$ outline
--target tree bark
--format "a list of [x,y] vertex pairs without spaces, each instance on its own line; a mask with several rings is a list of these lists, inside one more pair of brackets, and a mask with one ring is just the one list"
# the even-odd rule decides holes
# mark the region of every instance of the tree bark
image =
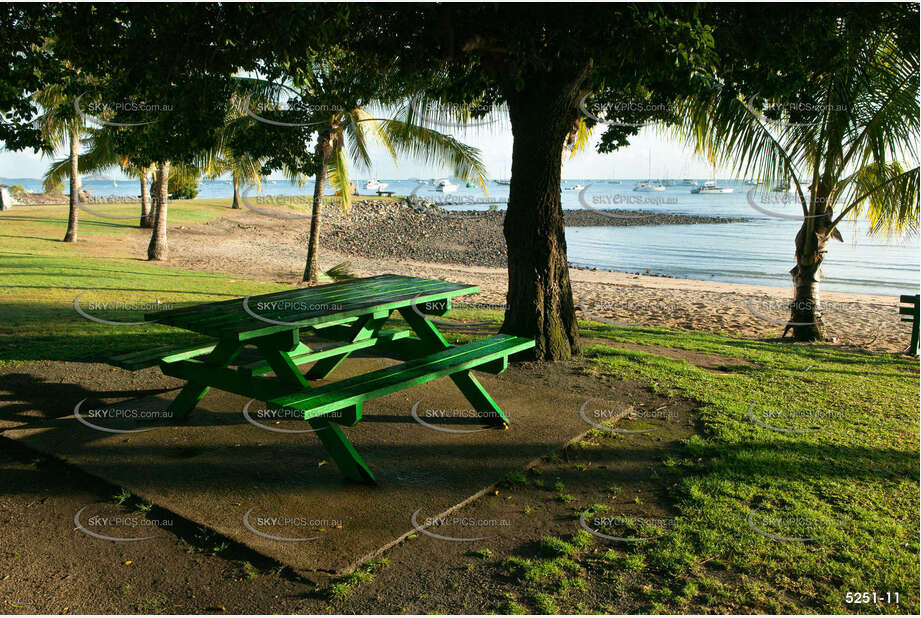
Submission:
[[232,176],[233,192],[233,196],[232,209],[240,209],[239,184],[239,180],[238,176],[235,171]]
[[790,304],[791,314],[786,329],[792,329],[794,341],[823,341],[827,337],[819,298],[818,284],[821,280],[821,267],[826,253],[829,236],[841,240],[840,232],[831,229],[833,209],[828,204],[828,191],[823,180],[817,189],[814,198],[818,205],[813,211],[814,215],[805,219],[795,239],[795,254],[796,264],[790,272],[794,288],[794,299]]
[[332,140],[329,131],[323,131],[318,137],[318,142],[315,148],[319,165],[316,175],[315,188],[313,198],[312,213],[308,238],[308,245],[307,258],[303,277],[303,281],[311,285],[319,282],[318,254],[319,232],[321,221],[321,212],[326,176],[326,170],[332,151]]
[[154,219],[154,227],[148,249],[148,260],[164,261],[168,260],[167,227],[168,193],[168,186],[170,161],[158,163],[156,192],[158,196],[158,203]]
[[142,171],[140,178],[141,198],[140,228],[152,228],[153,222],[151,208],[151,199],[147,173]]
[[562,151],[565,139],[577,118],[578,87],[584,77],[549,73],[538,77],[532,76],[525,80],[526,89],[507,93],[513,138],[512,177],[504,230],[508,254],[508,288],[506,312],[501,332],[535,339],[534,358],[546,360],[562,360],[581,353],[581,348],[569,273],[560,195]]
[[81,181],[78,162],[80,146],[80,132],[76,129],[71,129],[69,134],[70,140],[70,150],[69,154],[70,164],[70,181],[69,186],[70,190],[68,227],[65,235],[64,242],[77,242],[77,231],[79,215],[79,195],[81,187]]

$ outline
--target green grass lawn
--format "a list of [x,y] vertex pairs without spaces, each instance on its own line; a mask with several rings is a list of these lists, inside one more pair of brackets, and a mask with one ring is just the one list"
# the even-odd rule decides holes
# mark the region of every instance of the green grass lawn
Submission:
[[[543,542],[540,556],[507,559],[497,568],[511,575],[513,598],[497,611],[576,611],[581,586],[628,587],[640,599],[639,608],[653,612],[917,613],[919,608],[919,387],[918,360],[896,355],[863,353],[816,345],[788,345],[666,329],[618,327],[582,321],[582,334],[596,342],[586,348],[583,370],[609,379],[638,381],[667,396],[692,400],[698,405],[696,430],[675,453],[663,458],[662,489],[677,517],[663,529],[612,523],[606,533],[657,536],[656,540],[607,546],[574,530],[571,538]],[[108,326],[78,316],[73,301],[80,293],[83,305],[120,302],[132,307],[98,313],[109,319],[135,320],[151,303],[182,304],[273,291],[283,286],[169,268],[126,255],[123,259],[90,258],[86,245],[58,243],[66,225],[65,208],[19,209],[0,215],[0,365],[39,360],[94,360],[116,351],[194,341],[194,335],[155,325]],[[684,361],[637,350],[636,346],[658,346],[720,355],[732,360],[715,372]],[[172,204],[172,222],[220,217],[227,204]],[[82,214],[82,236],[122,233],[134,226]],[[495,329],[502,316],[497,312],[466,309],[448,314],[451,319],[486,321]],[[900,602],[847,603],[849,593],[866,592]],[[604,495],[572,503],[589,516],[601,511]],[[567,586],[545,589],[539,583],[543,577],[556,577]],[[599,448],[618,437],[599,430],[595,437]],[[455,328],[451,340],[463,341],[475,336]],[[571,573],[582,573],[588,584],[575,582]]]
[[[680,514],[662,539],[635,547],[647,570],[667,576],[676,583],[652,603],[651,609],[672,612],[705,609],[703,593],[681,595],[678,588],[715,569],[719,592],[745,607],[773,607],[781,611],[918,613],[919,557],[919,390],[918,361],[897,355],[857,353],[821,346],[763,343],[699,333],[678,333],[662,329],[632,329],[585,323],[582,334],[610,341],[610,345],[594,345],[585,350],[588,361],[603,374],[646,382],[659,392],[699,401],[700,431],[686,442],[684,456],[669,462],[677,482],[670,492]],[[616,347],[619,342],[704,351],[740,360],[725,373],[710,372],[679,360]],[[846,604],[847,592],[899,592],[899,604]],[[799,542],[773,538],[814,540]]]
[[[689,399],[698,404],[697,431],[683,443],[681,454],[664,456],[661,486],[678,515],[665,522],[614,521],[600,532],[624,538],[659,538],[638,543],[579,543],[564,556],[510,557],[503,570],[518,581],[517,600],[497,607],[497,611],[542,613],[549,606],[563,613],[585,611],[567,584],[566,570],[585,573],[597,585],[625,588],[642,600],[641,611],[656,613],[917,613],[919,608],[919,361],[901,355],[864,353],[820,345],[796,345],[753,341],[712,334],[657,328],[618,327],[594,322],[579,322],[582,335],[600,343],[585,347],[585,371],[607,378],[637,381],[664,395]],[[636,350],[636,346],[661,346],[729,357],[719,372],[707,370],[679,359]],[[599,460],[605,450],[623,437],[596,430],[573,466]],[[500,312],[463,310],[447,317],[501,324]],[[588,519],[605,515],[605,496],[598,495],[576,510]],[[461,342],[472,338],[458,329],[452,339]],[[865,599],[862,592],[875,593],[877,601],[848,603]],[[583,532],[574,526],[574,540]],[[554,582],[547,590],[542,578]]]
[[[80,295],[79,305],[88,315],[108,320],[130,322],[140,321],[144,313],[189,304],[275,291],[285,287],[271,283],[236,280],[220,274],[186,271],[144,261],[142,256],[125,254],[123,259],[101,259],[92,256],[93,237],[127,233],[137,229],[137,221],[104,218],[80,211],[79,242],[75,244],[60,242],[67,224],[67,209],[63,206],[51,207],[20,207],[0,216],[0,366],[31,360],[97,360],[118,351],[176,343],[191,343],[198,340],[195,334],[153,324],[116,326],[99,323],[81,317],[74,308],[74,300]],[[170,203],[170,223],[202,221],[218,218],[227,213],[227,200],[195,200]],[[124,213],[125,206],[93,205],[94,210]]]

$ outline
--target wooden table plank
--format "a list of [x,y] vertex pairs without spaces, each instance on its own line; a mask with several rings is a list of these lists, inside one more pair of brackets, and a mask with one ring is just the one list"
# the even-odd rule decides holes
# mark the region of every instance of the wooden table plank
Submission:
[[[479,291],[479,287],[442,281],[394,275],[388,275],[309,288],[249,297],[248,308],[261,317],[256,317],[247,312],[241,300],[223,301],[151,314],[146,318],[165,324],[222,338],[239,336],[240,340],[249,339],[283,330],[345,320],[379,310],[383,311],[409,306],[416,297],[419,303],[442,300]],[[265,311],[254,311],[254,307],[263,306],[274,302],[284,305]],[[272,324],[273,320],[285,324]]]

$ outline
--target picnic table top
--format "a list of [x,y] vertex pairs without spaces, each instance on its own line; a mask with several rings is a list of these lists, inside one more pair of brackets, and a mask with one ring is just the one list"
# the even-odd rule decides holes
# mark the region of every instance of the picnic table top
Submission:
[[480,286],[391,274],[343,281],[321,286],[296,289],[223,301],[194,305],[145,315],[145,320],[172,326],[219,338],[249,339],[292,329],[325,326],[352,321],[361,316],[478,292]]

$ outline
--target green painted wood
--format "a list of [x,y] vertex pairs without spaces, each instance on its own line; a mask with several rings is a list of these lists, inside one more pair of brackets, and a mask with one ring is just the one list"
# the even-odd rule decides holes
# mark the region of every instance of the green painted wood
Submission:
[[508,369],[508,357],[506,356],[478,367],[478,371],[495,375],[499,375]]
[[[177,323],[202,319],[219,317],[229,313],[239,314],[242,310],[242,299],[238,298],[227,301],[200,304],[169,311],[150,314],[147,319],[154,318],[165,323]],[[280,301],[303,302],[310,303],[317,302],[327,303],[342,296],[343,283],[335,283],[330,285],[311,288],[297,288],[280,292],[250,296],[251,303]],[[370,290],[383,286],[393,286],[397,280],[380,280],[373,277],[363,280],[363,287]]]
[[401,305],[411,304],[416,297],[426,297],[431,294],[441,299],[444,294],[468,293],[445,286],[442,282],[433,281],[423,284],[414,282],[404,283],[346,299],[333,299],[325,305],[326,309],[300,313],[288,311],[260,312],[262,320],[246,313],[241,305],[242,314],[235,316],[227,316],[217,321],[208,322],[209,328],[214,329],[218,327],[235,331],[244,330],[239,327],[240,324],[261,326],[270,323],[265,320],[271,320],[288,323],[293,322],[311,326],[315,323],[326,323],[331,315],[338,319],[366,313],[383,303],[398,299],[404,301]]
[[[188,314],[200,314],[204,312],[219,312],[230,306],[235,310],[239,307],[241,298],[234,298],[228,300],[194,304],[167,311],[148,314],[144,318],[153,321],[157,316],[176,317]],[[312,291],[321,291],[332,290],[348,282],[337,282],[332,284],[310,288],[298,288],[252,296],[252,300],[299,297]],[[369,286],[378,284],[383,285],[405,278],[398,275],[386,274],[359,279]]]
[[315,434],[320,440],[344,476],[354,481],[363,483],[372,484],[376,483],[374,476],[362,458],[338,425],[321,417],[308,419],[311,427],[316,430]]
[[426,355],[431,350],[430,346],[417,337],[413,336],[408,336],[397,341],[387,342],[380,343],[377,347],[383,355],[391,357],[400,360],[409,360]]
[[[370,278],[337,283],[311,288],[302,288],[250,297],[250,306],[256,306],[260,303],[274,303],[280,301],[295,303],[331,305],[342,302],[356,302],[365,297],[379,293],[392,293],[398,290],[415,287],[421,291],[433,287],[442,288],[461,285],[437,281],[405,277],[391,276],[385,279]],[[204,319],[218,319],[229,314],[243,314],[242,298],[213,304],[205,304],[152,314],[152,316],[165,323],[191,322]],[[265,316],[269,318],[273,312],[269,311]]]
[[[291,327],[282,325],[261,327],[257,324],[242,325],[238,324],[216,331],[214,336],[221,337],[234,335],[241,341],[280,331]],[[409,305],[414,301],[411,297],[378,304],[372,304],[348,310],[338,315],[358,316],[377,311],[398,309]],[[421,300],[444,297],[445,293],[420,298]],[[450,292],[451,295],[474,293],[470,291]],[[247,330],[255,327],[257,330]]]
[[[477,412],[482,414],[494,424],[499,425],[509,425],[509,420],[488,393],[469,371],[464,371],[451,374],[451,379],[471,404]],[[425,349],[432,351],[445,349],[451,347],[448,343],[430,320],[409,307],[400,310],[401,315],[409,322],[415,332],[419,337]],[[484,363],[477,368],[493,373],[501,373],[507,366],[508,354]],[[535,345],[531,340],[531,345],[523,349],[529,349]]]
[[[381,311],[364,317],[354,325],[347,341],[354,343],[374,339],[376,335],[390,316],[390,311]],[[350,355],[351,351],[344,352],[319,361],[307,372],[307,379],[323,379],[327,377]]]
[[265,360],[280,381],[295,388],[300,388],[308,391],[310,387],[304,375],[299,371],[297,363],[294,361],[287,351],[272,346],[270,342],[260,340],[257,345]]
[[471,404],[474,410],[478,412],[485,421],[493,425],[509,425],[510,421],[501,409],[471,372],[467,370],[459,373],[454,373],[449,376]]
[[[210,349],[180,350],[160,361],[162,372],[188,381],[170,408],[179,417],[186,416],[211,386],[265,401],[270,405],[305,410],[305,416],[344,475],[360,482],[374,482],[374,477],[340,427],[361,421],[361,404],[368,399],[448,375],[478,411],[491,412],[497,423],[508,420],[471,372],[474,367],[497,373],[507,368],[509,355],[534,347],[534,341],[505,334],[453,348],[425,316],[442,314],[450,309],[452,297],[479,291],[480,287],[395,275],[383,275],[371,278],[251,297],[266,312],[258,317],[248,314],[241,299],[181,308],[148,316],[150,320],[219,337],[219,343]],[[405,364],[312,389],[297,366],[314,361],[313,376],[329,375],[352,351],[373,347],[411,357]],[[347,343],[313,351],[300,341],[299,328],[307,327],[325,337]],[[264,359],[235,369],[228,368],[246,341],[256,345]],[[379,332],[392,310],[399,310],[417,336],[411,337],[408,331]],[[276,377],[258,376],[271,370]],[[277,320],[283,324],[272,324],[264,320]]]
[[[327,310],[307,311],[293,311],[284,309],[265,312],[264,319],[296,323],[275,325],[247,314],[240,300],[235,309],[227,309],[229,301],[221,301],[222,310],[216,312],[206,304],[196,309],[189,307],[153,314],[147,317],[162,323],[223,338],[233,334],[241,341],[267,335],[300,325],[311,326],[345,322],[373,311],[391,310],[412,305],[415,301],[419,304],[443,302],[452,297],[479,291],[479,287],[410,277],[394,276],[385,279],[376,279],[369,284],[366,279],[329,285],[250,298],[250,306],[257,301],[272,302],[280,298],[292,303],[311,304],[327,304]],[[337,290],[327,290],[321,294],[313,291],[338,286]]]
[[[184,364],[199,363],[209,369],[216,369],[224,367],[232,362],[242,349],[241,345],[234,341],[223,340],[219,342],[214,348],[202,361],[184,360],[160,363],[161,371],[168,375],[166,369]],[[184,419],[210,389],[208,381],[198,380],[190,376],[187,383],[182,389],[179,394],[170,404],[168,409],[176,419]]]
[[180,360],[191,358],[210,353],[214,349],[215,344],[208,345],[182,346],[164,346],[151,349],[126,353],[113,356],[107,359],[108,364],[132,371],[157,365],[163,360],[168,362],[174,360]]
[[919,356],[919,320],[919,314],[921,314],[921,295],[900,295],[900,303],[910,305],[908,306],[899,308],[899,314],[909,316],[901,318],[901,321],[912,322],[912,327],[910,343],[906,353],[916,356]]
[[447,349],[450,345],[437,329],[432,322],[428,320],[422,315],[414,311],[412,307],[405,307],[398,310],[400,314],[418,336],[424,349],[428,352]]
[[[409,336],[410,330],[393,330],[378,333],[378,337],[343,345],[335,345],[325,348],[314,350],[308,349],[301,354],[290,353],[291,358],[298,366],[337,355],[346,352],[352,352],[363,349],[374,347],[384,342],[395,341]],[[260,360],[238,367],[237,371],[243,375],[259,375],[272,370],[266,361]]]
[[286,396],[271,401],[270,405],[305,410],[305,418],[310,418],[363,402],[367,400],[445,376],[471,369],[495,359],[534,347],[533,340],[507,335],[498,335],[483,340],[443,350],[422,358],[317,388],[309,393]]
[[241,376],[234,370],[229,368],[209,366],[198,360],[187,360],[161,365],[163,374],[197,383],[203,383],[210,387],[264,401],[297,393],[303,393],[303,387],[286,385],[274,377],[251,376],[249,377]]

